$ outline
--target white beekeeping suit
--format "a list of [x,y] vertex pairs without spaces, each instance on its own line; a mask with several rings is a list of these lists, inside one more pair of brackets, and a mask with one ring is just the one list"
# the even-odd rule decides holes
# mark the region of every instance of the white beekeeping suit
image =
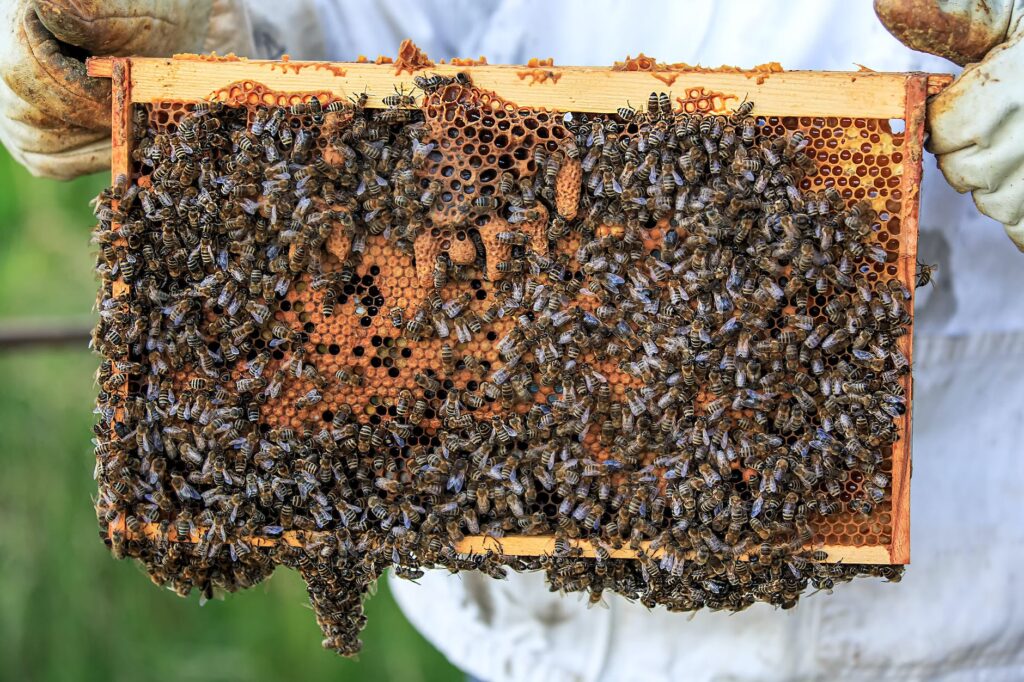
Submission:
[[[1007,239],[1000,221],[1018,244],[1024,243],[1024,121],[1024,60],[1019,53],[1021,0],[946,0],[945,8],[967,7],[990,33],[952,22],[935,26],[988,53],[982,68],[965,71],[959,105],[947,98],[930,121],[945,173],[960,190],[970,190],[986,217],[945,182],[931,155],[926,156],[920,223],[920,260],[940,265],[933,286],[918,291],[915,354],[914,466],[912,506],[913,564],[898,586],[864,578],[803,600],[787,612],[759,604],[740,614],[698,612],[694,617],[643,608],[606,592],[609,609],[588,609],[578,595],[549,594],[541,574],[513,574],[502,583],[476,574],[429,573],[417,584],[393,579],[394,594],[411,621],[456,664],[488,682],[528,680],[1024,680],[1024,601],[1017,586],[1024,564],[1024,532],[1019,485],[1024,479],[1024,458],[1017,456],[1024,418],[1024,258]],[[554,57],[556,64],[605,65],[642,51],[663,61],[750,66],[773,59],[792,69],[953,70],[952,63],[911,51],[885,31],[866,0],[795,0],[769,3],[666,0],[641,3],[519,0],[404,1],[110,0],[103,22],[72,0],[0,0],[8,40],[0,42],[0,140],[35,173],[62,178],[103,167],[109,123],[92,85],[80,81],[67,43],[95,53],[167,54],[178,51],[232,49],[249,55],[347,60],[359,55],[393,54],[401,38],[411,38],[433,58],[488,56],[490,63],[521,63],[532,57]],[[900,36],[912,45],[926,39],[928,32]],[[905,4],[917,13],[931,3],[923,1]]]

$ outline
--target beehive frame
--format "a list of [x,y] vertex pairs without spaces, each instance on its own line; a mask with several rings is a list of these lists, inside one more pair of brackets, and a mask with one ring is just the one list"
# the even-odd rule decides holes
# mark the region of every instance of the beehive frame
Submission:
[[[871,176],[877,193],[869,195],[883,204],[891,189],[897,198],[881,208],[890,209],[897,255],[889,273],[912,288],[916,263],[918,196],[926,98],[947,85],[950,77],[916,73],[733,71],[678,70],[651,63],[638,70],[582,67],[457,65],[433,65],[427,70],[449,76],[468,69],[476,87],[494,92],[520,107],[541,110],[610,113],[627,101],[642,102],[653,89],[687,93],[678,103],[705,112],[720,113],[748,98],[756,104],[754,112],[780,131],[808,124],[844,130],[861,149],[861,159],[847,149],[833,172]],[[185,103],[219,97],[258,103],[263,92],[292,93],[286,102],[314,94],[341,97],[367,92],[370,107],[383,107],[381,98],[399,89],[412,90],[414,69],[399,69],[393,64],[255,61],[184,58],[114,58],[89,60],[89,75],[113,78],[113,176],[131,173],[132,104]],[[839,535],[858,537],[858,529],[848,525],[833,535],[822,531],[813,547],[827,552],[829,561],[866,564],[909,564],[909,490],[911,463],[911,413],[910,409],[898,422],[900,437],[891,454],[891,495],[887,532],[875,533],[876,543],[839,543]],[[551,552],[555,538],[548,536],[506,536],[499,541],[485,536],[471,536],[458,543],[458,550],[467,553],[496,551],[505,555],[535,556]],[[867,160],[878,137],[878,121],[903,120],[903,134],[888,132],[900,148],[888,161],[890,172],[883,175]],[[279,541],[301,546],[304,532],[287,530],[280,539],[252,538],[255,546],[271,545]],[[900,349],[912,359],[912,332],[901,338]],[[839,146],[826,141],[821,147],[824,160]],[[154,539],[161,531],[157,525],[144,526],[143,532]],[[908,404],[912,404],[912,380],[908,374],[905,387]],[[615,557],[632,557],[635,552],[626,547],[613,553]],[[579,542],[584,555],[594,554],[589,542]],[[117,281],[114,295],[129,285]],[[193,538],[168,538],[183,541],[198,541],[198,530]],[[127,530],[112,526],[110,532]]]

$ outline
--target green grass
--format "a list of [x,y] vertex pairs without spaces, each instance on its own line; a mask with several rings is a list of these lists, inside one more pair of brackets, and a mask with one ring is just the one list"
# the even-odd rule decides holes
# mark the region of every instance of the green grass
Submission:
[[[183,599],[152,584],[138,564],[113,559],[99,539],[91,499],[95,491],[90,441],[96,358],[84,350],[0,352],[0,680],[126,680],[402,680],[407,682],[461,679],[461,675],[405,621],[383,583],[368,604],[369,625],[363,633],[364,649],[357,662],[345,660],[320,648],[321,637],[299,576],[283,568],[263,585],[199,607],[197,598]],[[93,221],[88,203],[107,179],[99,175],[64,184],[30,177],[0,148],[0,325],[12,319],[78,317],[90,314],[95,295],[89,228]]]

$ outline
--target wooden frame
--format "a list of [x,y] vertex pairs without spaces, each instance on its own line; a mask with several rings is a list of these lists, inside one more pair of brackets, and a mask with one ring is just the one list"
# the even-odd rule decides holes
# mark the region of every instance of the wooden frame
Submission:
[[[906,128],[901,190],[903,195],[901,250],[896,264],[901,281],[912,283],[916,265],[918,205],[926,98],[949,85],[952,76],[916,73],[844,72],[790,72],[774,70],[735,71],[689,70],[654,64],[651,70],[555,66],[543,64],[526,66],[430,65],[425,70],[450,76],[469,69],[475,84],[523,107],[586,112],[612,112],[625,101],[642,102],[652,90],[702,94],[710,103],[711,111],[724,111],[747,99],[756,102],[754,113],[767,116],[826,117],[904,120]],[[274,92],[304,94],[325,92],[341,98],[367,92],[369,107],[383,107],[381,99],[398,88],[412,89],[414,71],[391,64],[266,61],[185,56],[173,58],[94,58],[87,61],[90,76],[113,78],[112,177],[130,173],[131,104],[167,101],[198,101],[215,97],[234,83],[257,83]],[[901,437],[893,450],[891,544],[866,546],[827,545],[813,547],[828,552],[828,561],[871,564],[909,564],[911,442],[911,413],[909,409],[899,422]],[[474,535],[457,544],[458,551],[466,553],[496,552],[508,555],[540,555],[553,551],[553,536],[512,536],[499,539]],[[282,542],[301,546],[305,533],[291,530],[278,539],[252,538],[254,546],[267,546]],[[901,338],[901,350],[912,359],[912,332]],[[156,539],[161,531],[155,523],[144,526],[145,536]],[[595,552],[589,541],[576,542],[587,557]],[[617,558],[634,557],[636,553],[626,547],[612,554]],[[178,538],[172,528],[169,541],[196,542],[199,537]],[[123,521],[111,525],[110,532],[128,533]],[[906,389],[908,405],[912,404],[912,382],[908,379]],[[128,286],[122,282],[114,282],[115,295]]]

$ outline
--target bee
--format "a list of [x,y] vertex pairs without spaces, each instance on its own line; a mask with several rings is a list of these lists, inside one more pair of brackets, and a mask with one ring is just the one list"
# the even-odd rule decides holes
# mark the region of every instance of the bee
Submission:
[[373,436],[373,428],[368,424],[363,424],[359,429],[357,437],[357,448],[360,453],[367,453],[370,449]]
[[744,99],[736,108],[733,113],[732,116],[734,120],[741,120],[750,116],[754,108],[754,102],[746,99]]
[[408,338],[417,339],[421,337],[426,327],[425,318],[426,317],[421,313],[414,317],[407,320],[404,331],[404,335]]
[[510,197],[516,185],[515,181],[515,177],[511,172],[503,171],[499,178],[498,190],[502,197]]
[[658,95],[659,114],[664,119],[670,119],[672,116],[672,107],[669,94],[663,92]]
[[441,388],[441,384],[435,377],[419,372],[415,374],[414,379],[416,384],[425,390],[431,391],[435,391],[435,392]]
[[413,149],[412,159],[411,161],[413,168],[422,168],[435,148],[435,143],[421,143],[414,138],[412,141]]
[[929,265],[918,262],[917,267],[915,283],[916,287],[920,287],[927,286],[932,280],[933,271],[937,268],[937,265]]
[[444,343],[441,347],[441,353],[442,367],[445,374],[450,374],[454,373],[455,369],[454,351],[449,343]]
[[202,498],[196,490],[179,474],[173,474],[170,480],[171,486],[178,499],[184,502],[197,501],[201,501]]
[[306,129],[302,128],[295,134],[293,142],[291,146],[291,160],[295,163],[301,164],[306,162],[308,158],[309,152],[313,144],[313,140],[312,136]]
[[395,94],[386,96],[382,98],[382,102],[385,106],[394,108],[401,107],[411,107],[415,106],[415,95],[404,93],[404,87],[400,90],[397,85],[394,90]]
[[479,211],[491,211],[495,210],[499,207],[500,202],[496,197],[490,196],[478,196],[471,201],[471,207]]
[[868,496],[871,502],[875,504],[879,504],[884,500],[885,492],[883,488],[877,486],[870,482],[865,482],[863,486],[864,491]]
[[[281,125],[285,117],[285,110],[279,107],[274,107],[272,110],[268,110],[268,115],[264,124],[264,132],[272,138],[280,136],[281,131]],[[258,136],[263,134],[253,129],[253,133]],[[280,138],[282,143],[286,142],[285,138]]]
[[544,172],[544,177],[546,184],[553,185],[558,173],[561,168],[561,162],[560,155],[556,153],[552,153],[546,160],[542,167]]
[[295,408],[302,409],[318,404],[323,400],[323,396],[319,390],[314,388],[309,391],[295,401]]
[[648,97],[647,110],[648,117],[657,118],[661,116],[661,110],[658,93],[652,91]]
[[334,375],[336,380],[342,385],[358,387],[363,385],[363,377],[350,367],[344,367],[337,369]]
[[524,246],[529,243],[529,235],[525,233],[516,231],[504,231],[496,234],[496,239],[499,244],[515,246]]
[[183,510],[177,514],[174,524],[174,528],[176,536],[179,540],[189,541],[191,539],[194,527],[191,511]]
[[323,113],[323,109],[319,100],[315,95],[311,95],[306,105],[306,109],[308,113],[314,116],[319,115]]
[[866,499],[854,498],[847,505],[851,511],[862,514],[866,516],[870,516],[874,509],[874,504]]
[[850,335],[845,329],[836,329],[826,336],[821,343],[821,349],[827,353],[835,351],[847,343]]
[[890,481],[889,476],[885,474],[880,472],[875,472],[870,478],[871,483],[880,488],[884,489],[889,486]]
[[561,149],[568,159],[579,159],[580,153],[579,147],[575,139],[571,137],[565,139],[561,145]]
[[364,109],[367,105],[369,101],[369,94],[365,91],[359,94],[351,96],[350,101],[355,109],[360,110]]
[[899,279],[891,279],[886,284],[887,288],[894,297],[907,302],[911,297],[911,293],[907,287]]
[[452,82],[452,79],[438,74],[435,74],[429,77],[421,76],[416,76],[413,80],[415,85],[426,93],[431,93]]
[[431,208],[437,196],[439,196],[442,188],[440,181],[434,180],[429,183],[427,187],[421,195],[419,200],[420,204],[426,208]]
[[403,328],[404,323],[403,310],[400,306],[393,306],[389,313],[389,317],[392,324],[395,328],[399,329]]

